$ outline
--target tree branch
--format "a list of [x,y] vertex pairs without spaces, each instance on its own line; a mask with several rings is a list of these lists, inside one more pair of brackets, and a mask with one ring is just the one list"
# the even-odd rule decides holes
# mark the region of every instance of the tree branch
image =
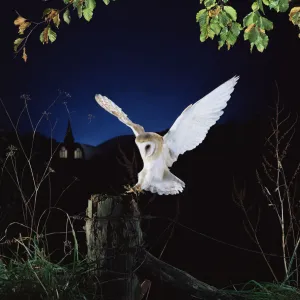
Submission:
[[140,254],[138,259],[141,264],[140,268],[136,271],[149,279],[154,282],[162,282],[168,285],[186,292],[195,297],[199,299],[212,300],[246,299],[243,297],[219,290],[216,288],[198,280],[189,274],[184,271],[170,265],[155,257],[144,249]]

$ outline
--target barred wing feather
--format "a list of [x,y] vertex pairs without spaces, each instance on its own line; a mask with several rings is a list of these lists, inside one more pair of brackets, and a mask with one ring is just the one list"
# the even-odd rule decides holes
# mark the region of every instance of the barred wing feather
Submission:
[[99,94],[95,94],[95,99],[100,106],[110,113],[117,117],[120,121],[126,125],[131,128],[135,135],[136,137],[140,134],[144,133],[144,128],[141,126],[132,122],[119,106],[118,106],[111,100],[106,97]]

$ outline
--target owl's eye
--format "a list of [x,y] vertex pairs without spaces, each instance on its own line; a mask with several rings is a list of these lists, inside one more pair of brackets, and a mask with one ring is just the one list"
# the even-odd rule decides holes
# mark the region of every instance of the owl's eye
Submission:
[[145,146],[145,149],[146,153],[149,151],[151,146],[149,144]]

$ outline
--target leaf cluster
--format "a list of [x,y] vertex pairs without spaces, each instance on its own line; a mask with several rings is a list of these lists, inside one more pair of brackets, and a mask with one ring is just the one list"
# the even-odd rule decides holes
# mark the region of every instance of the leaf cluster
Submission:
[[[45,26],[41,33],[39,37],[42,44],[49,44],[49,40],[52,44],[57,38],[57,33],[55,30],[59,29],[62,19],[68,26],[71,22],[72,11],[76,13],[79,19],[83,18],[89,22],[93,17],[96,6],[96,0],[62,0],[64,4],[64,7],[60,9],[52,8],[46,8],[43,12],[42,17],[42,21],[38,22],[33,22],[26,19],[19,15],[14,21],[14,24],[19,28],[18,32],[20,36],[14,41],[14,51],[17,55],[22,49],[23,53],[23,59],[26,63],[27,60],[26,47],[27,40],[35,28],[41,25]],[[24,35],[26,29],[32,25],[34,26],[25,37]],[[107,5],[110,3],[110,0],[101,0]]]
[[64,4],[67,6],[62,10],[55,9],[51,8],[47,8],[43,13],[43,17],[47,25],[44,29],[40,35],[40,40],[43,44],[46,43],[46,45],[49,41],[52,43],[57,39],[57,33],[53,30],[51,26],[52,24],[58,29],[61,23],[61,18],[60,14],[62,13],[62,18],[65,23],[69,25],[71,21],[71,16],[70,7],[77,12],[78,18],[84,17],[85,20],[89,22],[93,16],[94,10],[96,7],[96,0],[63,0]]
[[[236,9],[234,7],[227,5],[229,0],[200,0],[200,4],[204,4],[204,8],[199,11],[196,15],[196,21],[200,27],[200,40],[201,42],[218,37],[218,49],[219,49],[226,45],[228,50],[236,43],[239,36],[242,31],[244,32],[244,40],[250,42],[250,51],[252,52],[254,45],[259,52],[263,52],[267,47],[270,39],[266,33],[274,28],[273,22],[265,17],[265,9],[266,7],[279,13],[286,12],[289,8],[289,0],[255,0],[251,6],[252,11],[244,17],[241,23],[237,22],[238,17]],[[300,28],[300,7],[295,7],[291,9],[289,16],[292,23]]]

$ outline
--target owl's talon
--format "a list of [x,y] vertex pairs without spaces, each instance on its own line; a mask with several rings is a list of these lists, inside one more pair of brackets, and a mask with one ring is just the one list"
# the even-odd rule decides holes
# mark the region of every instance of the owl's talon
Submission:
[[141,186],[137,184],[138,185],[136,185],[132,187],[130,185],[124,186],[127,191],[125,193],[129,194],[130,193],[134,193],[135,195],[139,195],[140,193],[144,193],[144,192],[141,188]]
[[144,192],[141,187],[140,185],[137,185],[134,187],[136,191],[138,194],[142,193],[143,195]]

